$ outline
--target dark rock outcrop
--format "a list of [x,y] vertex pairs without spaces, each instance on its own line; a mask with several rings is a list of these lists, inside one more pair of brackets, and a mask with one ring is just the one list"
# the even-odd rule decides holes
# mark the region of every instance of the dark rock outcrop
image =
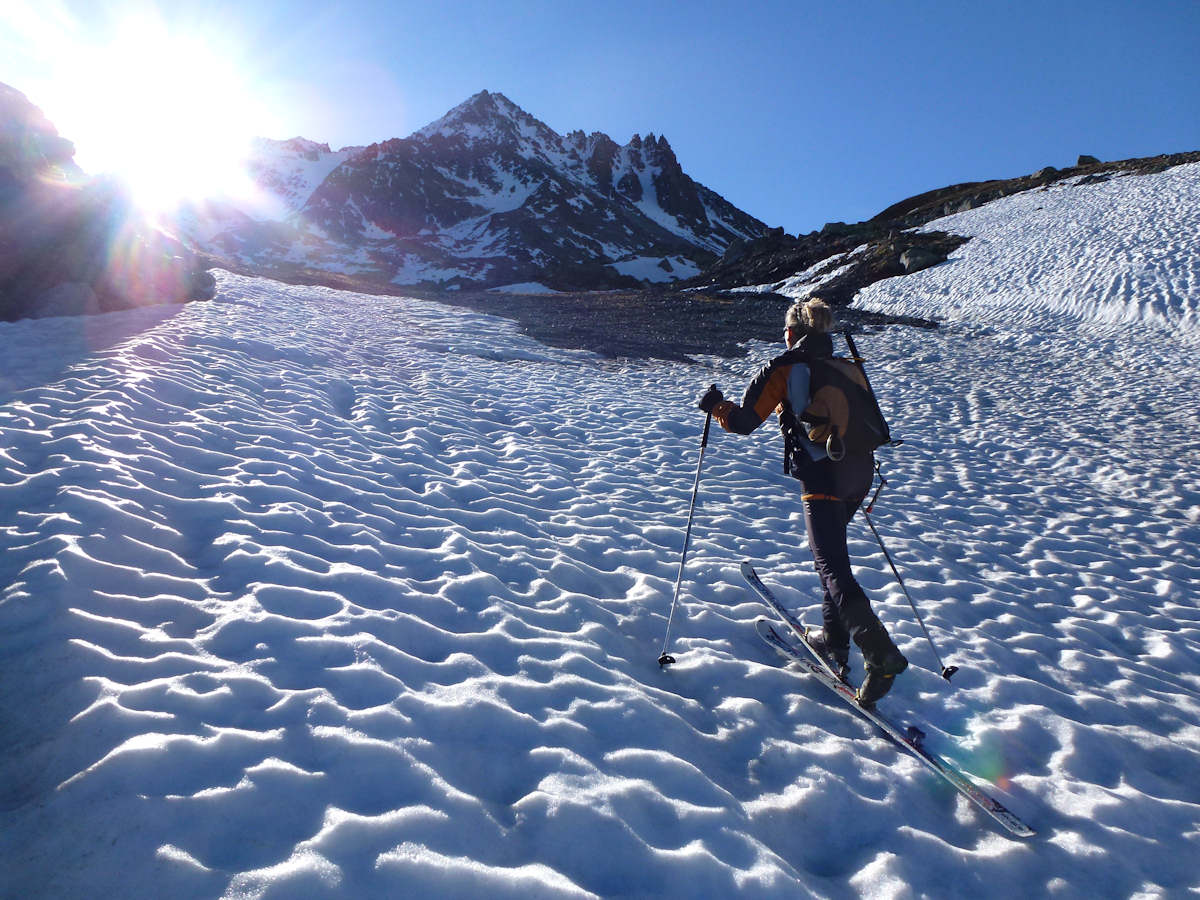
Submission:
[[97,313],[146,305],[211,298],[216,283],[197,257],[178,241],[149,226],[138,217],[123,192],[112,183],[85,179],[73,162],[74,149],[21,93],[0,83],[0,319]]
[[898,258],[905,275],[934,266],[945,260],[947,256],[938,253],[928,248],[919,246],[913,246],[903,251]]
[[1177,165],[1200,161],[1200,152],[1194,152],[1110,162],[1083,162],[1094,157],[1083,157],[1076,166],[1064,169],[1048,166],[1031,175],[1008,179],[959,184],[913,196],[884,210],[869,221],[889,228],[908,228],[921,226],[937,218],[975,208],[1002,197],[1028,190],[1046,187],[1056,182],[1099,175],[1152,174]]

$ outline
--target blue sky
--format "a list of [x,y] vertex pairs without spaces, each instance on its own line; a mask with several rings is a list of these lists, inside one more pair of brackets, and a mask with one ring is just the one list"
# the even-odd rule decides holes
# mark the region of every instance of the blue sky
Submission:
[[[279,138],[301,135],[339,147],[408,135],[481,89],[499,91],[556,130],[604,131],[622,144],[634,133],[667,135],[687,173],[771,225],[803,233],[832,220],[861,220],[910,195],[957,182],[1026,174],[1046,165],[1071,166],[1081,152],[1112,159],[1200,149],[1200,3],[1195,0],[971,3],[951,2],[598,2],[428,2],[181,2],[157,7],[174,32],[201,36],[238,64],[246,92],[262,102],[261,134]],[[0,14],[0,79],[26,92],[85,153],[87,139],[57,117],[49,81],[66,78],[63,59],[29,41],[11,12]],[[153,5],[43,3],[76,34],[103,40],[119,10],[144,9]]]

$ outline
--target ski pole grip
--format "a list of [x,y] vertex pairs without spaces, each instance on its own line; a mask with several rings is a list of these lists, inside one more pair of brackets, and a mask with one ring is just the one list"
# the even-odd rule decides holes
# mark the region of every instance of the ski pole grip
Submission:
[[848,347],[855,362],[861,366],[863,361],[860,355],[853,339],[851,330],[847,328],[843,330],[843,335],[846,341]]
[[[712,418],[712,413],[708,412],[706,415],[706,420],[702,436],[701,447],[702,451],[707,446]],[[710,386],[709,390],[714,391],[717,389],[715,383]]]

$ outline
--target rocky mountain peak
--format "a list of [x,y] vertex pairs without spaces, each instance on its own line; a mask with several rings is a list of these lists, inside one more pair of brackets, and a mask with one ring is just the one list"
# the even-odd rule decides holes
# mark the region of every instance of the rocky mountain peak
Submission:
[[299,136],[284,142],[284,148],[297,153],[309,159],[315,160],[322,154],[327,154],[332,152],[328,143],[311,141]]
[[327,146],[298,138],[272,144],[276,152],[264,154],[254,177],[267,194],[278,199],[282,214],[214,230],[202,241],[214,254],[247,265],[284,268],[298,255],[311,270],[335,266],[348,274],[398,284],[461,288],[536,282],[558,288],[611,288],[684,278],[717,259],[731,242],[749,240],[764,232],[766,226],[685,175],[665,137],[636,135],[623,147],[601,131],[559,134],[500,93],[482,90],[408,137],[381,141],[359,151],[330,153]]
[[483,143],[510,145],[533,139],[544,144],[560,142],[562,138],[551,129],[500,93],[483,90],[472,96],[440,118],[411,135],[409,141],[425,142],[438,139],[462,142],[468,145]]
[[314,162],[331,153],[330,144],[313,141],[300,136],[296,136],[290,139],[281,141],[264,138],[255,138],[252,143],[252,148],[255,153],[279,155],[288,155]]

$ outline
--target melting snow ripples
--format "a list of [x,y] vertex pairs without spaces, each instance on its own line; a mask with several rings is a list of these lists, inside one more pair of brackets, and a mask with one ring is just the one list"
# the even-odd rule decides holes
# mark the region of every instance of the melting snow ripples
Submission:
[[[79,837],[119,848],[107,866],[86,868],[88,886],[137,893],[168,883],[173,894],[360,891],[428,879],[443,893],[613,893],[660,884],[675,867],[722,875],[729,890],[764,850],[736,832],[711,842],[729,798],[691,762],[661,785],[644,773],[673,768],[676,757],[654,746],[637,757],[629,736],[673,730],[680,755],[695,740],[719,756],[720,727],[659,685],[653,650],[678,539],[679,497],[669,482],[694,437],[664,412],[646,424],[647,461],[608,428],[624,387],[590,355],[545,351],[490,319],[473,338],[451,310],[397,301],[381,317],[379,300],[300,290],[306,302],[278,311],[279,289],[226,275],[220,303],[182,309],[174,319],[71,368],[67,377],[14,398],[3,410],[4,464],[6,804],[21,820],[4,839],[25,861],[23,886],[79,891],[78,872],[55,869]],[[600,834],[628,864],[613,869],[583,833]],[[414,347],[412,333],[438,332],[436,353]],[[589,392],[562,391],[563,377],[595,382]],[[64,832],[50,825],[76,809],[82,822]],[[663,825],[695,819],[690,839]]]
[[[1043,834],[1032,844],[1013,842],[760,644],[751,625],[761,608],[739,581],[737,562],[753,557],[780,592],[815,622],[815,588],[792,484],[781,473],[773,425],[748,441],[717,433],[709,447],[670,671],[657,668],[700,438],[693,394],[714,379],[732,392],[771,350],[697,366],[616,363],[538,346],[501,321],[417,301],[363,297],[221,275],[219,300],[130,324],[132,313],[101,318],[100,348],[16,383],[0,408],[0,711],[4,725],[0,772],[5,894],[147,896],[643,896],[681,890],[695,896],[910,896],[951,884],[961,893],[1169,894],[1200,886],[1194,861],[1200,798],[1192,775],[1200,738],[1196,672],[1200,523],[1194,377],[1169,341],[1130,342],[1154,324],[1018,327],[961,320],[937,333],[894,329],[859,341],[905,445],[891,454],[877,520],[943,653],[963,669],[947,687],[868,531],[851,526],[860,575],[914,666],[887,702],[897,717],[924,723],[932,745],[984,779]],[[17,360],[62,322],[6,325],[0,339]]]

